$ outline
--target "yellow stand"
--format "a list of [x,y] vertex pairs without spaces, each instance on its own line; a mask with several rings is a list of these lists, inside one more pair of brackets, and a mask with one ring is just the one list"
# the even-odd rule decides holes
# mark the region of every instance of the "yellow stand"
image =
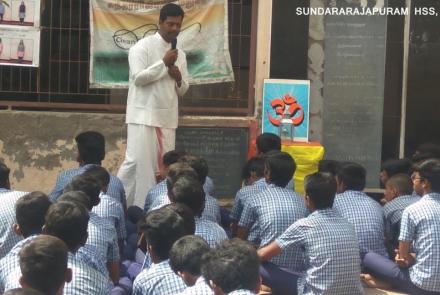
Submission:
[[286,142],[282,141],[282,151],[289,153],[295,160],[296,164],[296,171],[293,178],[295,186],[295,191],[299,193],[304,194],[304,178],[308,175],[317,172],[318,166],[319,161],[323,159],[324,153],[324,147],[319,144],[320,143],[314,142],[305,143],[299,142]]

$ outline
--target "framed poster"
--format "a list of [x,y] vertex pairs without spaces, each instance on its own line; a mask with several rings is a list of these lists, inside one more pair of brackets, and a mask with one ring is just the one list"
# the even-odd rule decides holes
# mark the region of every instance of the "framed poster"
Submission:
[[[309,131],[309,108],[310,80],[296,80],[274,79],[264,79],[263,94],[262,131],[276,134],[285,140],[291,136],[294,141],[298,141],[307,142]],[[284,134],[286,130],[291,128],[291,134]]]
[[0,27],[0,64],[6,65],[23,66],[38,67],[39,63],[39,49],[40,33],[39,29],[29,28],[24,29],[13,27]]

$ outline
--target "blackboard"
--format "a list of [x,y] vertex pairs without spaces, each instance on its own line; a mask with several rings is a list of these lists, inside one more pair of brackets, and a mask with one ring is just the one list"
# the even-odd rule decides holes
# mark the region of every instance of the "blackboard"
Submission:
[[176,136],[176,149],[180,149],[203,157],[207,160],[209,167],[209,176],[213,179],[215,187],[215,198],[233,198],[241,185],[241,172],[247,158],[248,144],[248,129],[242,128],[189,128],[178,128]]
[[343,161],[353,161],[362,164],[367,170],[367,187],[375,188],[379,187],[378,174],[380,170],[381,158],[385,68],[387,21],[387,15],[361,16],[331,15],[325,17],[325,38],[324,42],[325,52],[324,83],[323,95],[324,99],[323,126],[323,142],[326,152],[325,158]]

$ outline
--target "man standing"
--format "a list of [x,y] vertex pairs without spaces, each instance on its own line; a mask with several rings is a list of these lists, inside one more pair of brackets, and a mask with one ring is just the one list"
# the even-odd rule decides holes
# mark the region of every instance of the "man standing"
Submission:
[[180,49],[175,48],[176,38],[179,34],[184,15],[182,8],[176,4],[170,3],[163,6],[160,11],[159,30],[156,34],[141,39],[129,50],[129,87],[126,118],[127,128],[127,146],[125,159],[118,173],[118,177],[122,180],[127,194],[128,203],[142,207],[148,191],[156,182],[155,175],[163,154],[175,148],[175,132],[178,122],[178,96],[183,96],[188,89],[188,77],[185,53]]

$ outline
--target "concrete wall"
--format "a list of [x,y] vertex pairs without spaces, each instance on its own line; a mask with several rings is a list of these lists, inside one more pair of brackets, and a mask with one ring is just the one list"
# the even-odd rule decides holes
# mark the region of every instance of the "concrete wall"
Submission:
[[79,133],[84,131],[93,130],[101,132],[106,137],[106,156],[103,164],[111,173],[115,174],[124,157],[126,140],[125,115],[119,114],[112,114],[43,112],[0,111],[0,158],[11,170],[11,183],[13,188],[17,190],[28,191],[40,190],[47,193],[51,191],[55,183],[58,172],[65,169],[77,167],[76,156],[77,152],[74,137]]

